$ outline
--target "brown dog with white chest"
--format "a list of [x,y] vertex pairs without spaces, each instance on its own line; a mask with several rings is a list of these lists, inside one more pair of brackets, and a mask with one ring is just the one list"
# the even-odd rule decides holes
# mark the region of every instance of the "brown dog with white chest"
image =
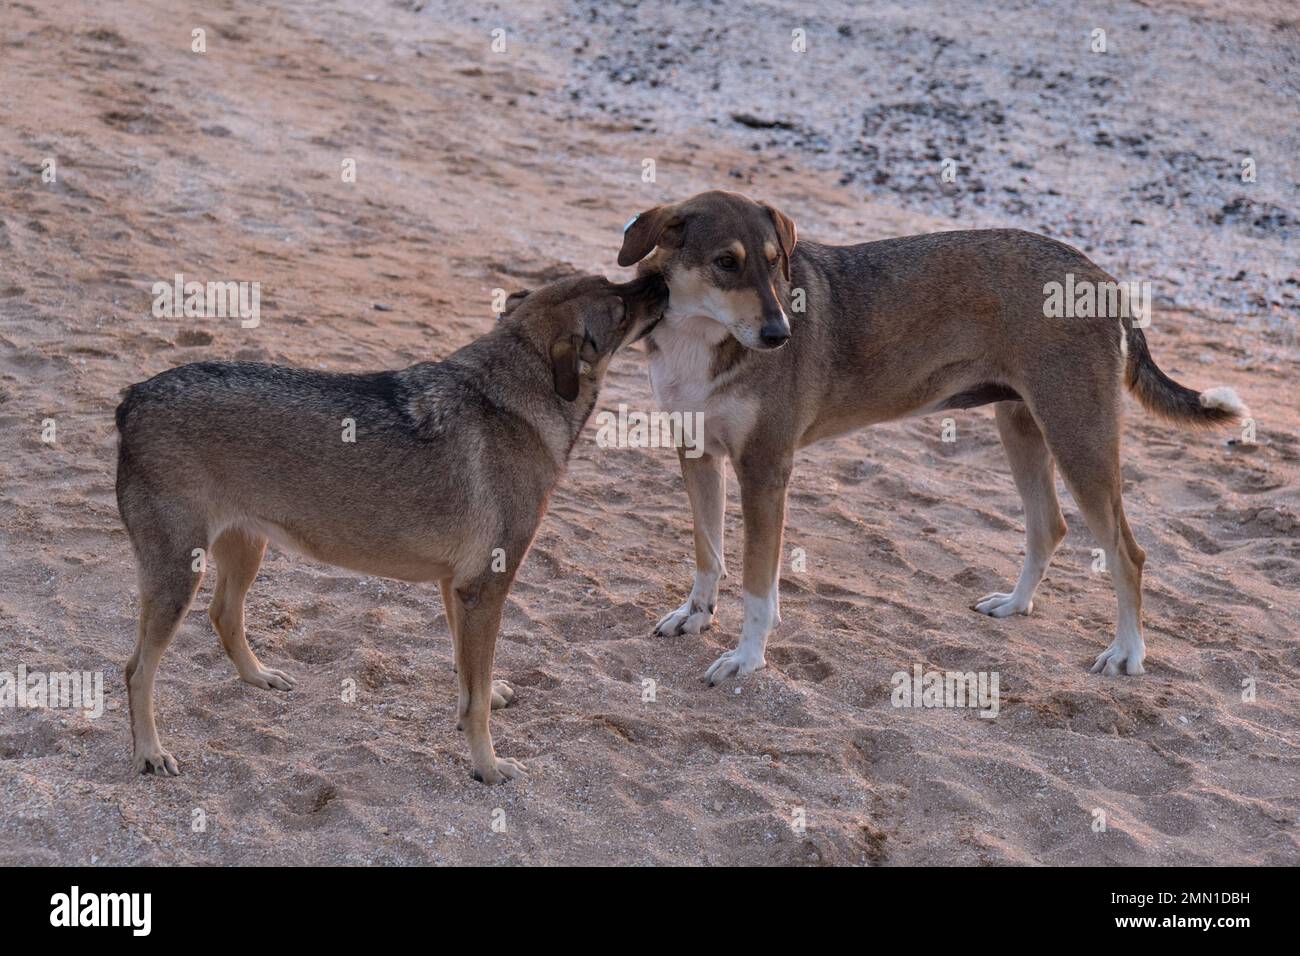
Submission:
[[[1026,512],[1026,561],[1013,590],[982,597],[973,609],[997,617],[1031,612],[1035,590],[1066,531],[1054,484],[1057,467],[1105,554],[1119,604],[1115,638],[1095,661],[1093,672],[1142,674],[1145,649],[1141,626],[1141,576],[1145,555],[1128,527],[1121,498],[1121,392],[1127,387],[1150,411],[1189,427],[1229,423],[1250,414],[1230,388],[1196,392],[1171,380],[1154,364],[1123,287],[1075,248],[1019,230],[953,231],[837,247],[798,240],[794,221],[771,206],[732,192],[714,191],[642,212],[626,226],[618,264],[665,277],[669,307],[647,341],[652,389],[665,411],[704,414],[704,455],[679,456],[694,519],[696,572],[688,599],[658,623],[659,634],[697,633],[711,625],[724,566],[725,459],[730,459],[739,480],[744,518],[743,620],[739,645],[719,658],[704,675],[711,684],[764,667],[767,636],[779,623],[779,574],[787,488],[797,448],[877,422],[994,402],[996,422]],[[1096,289],[1093,301],[1103,304],[1088,317],[1048,318],[1045,301],[1051,288]]]

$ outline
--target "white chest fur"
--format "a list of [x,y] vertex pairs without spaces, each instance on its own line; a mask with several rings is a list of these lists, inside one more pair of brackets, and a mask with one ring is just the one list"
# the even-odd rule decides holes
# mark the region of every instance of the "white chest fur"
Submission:
[[753,424],[757,407],[757,402],[740,394],[733,388],[718,390],[717,383],[711,375],[714,347],[725,339],[728,333],[719,323],[700,317],[682,317],[667,316],[653,335],[657,350],[651,354],[649,366],[652,390],[659,409],[667,412],[698,413],[703,416],[704,449],[710,454],[736,456]]

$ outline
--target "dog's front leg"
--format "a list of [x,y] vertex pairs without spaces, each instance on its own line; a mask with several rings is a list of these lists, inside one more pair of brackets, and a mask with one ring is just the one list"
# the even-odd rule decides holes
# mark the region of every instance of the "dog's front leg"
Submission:
[[[440,584],[449,631],[452,640],[453,656],[453,673],[458,673],[459,669],[456,656],[458,652],[456,608],[457,599],[453,586],[452,577],[441,579]],[[507,681],[493,679],[492,684],[492,710],[504,708],[512,702],[515,696],[515,690]],[[458,721],[462,718],[458,713]],[[462,731],[464,726],[458,726]]]
[[496,642],[509,583],[489,576],[453,590],[455,658],[457,663],[459,684],[458,716],[469,743],[475,777],[489,785],[518,776],[526,776],[526,768],[516,760],[497,757],[489,729],[489,719],[494,703],[492,672]]
[[696,568],[692,590],[685,603],[662,618],[656,626],[655,633],[662,636],[674,636],[686,633],[697,634],[711,626],[715,611],[720,579],[726,575],[723,547],[723,535],[725,504],[725,460],[722,456],[705,453],[693,458],[687,457],[685,448],[678,448],[684,480],[693,513]]
[[735,463],[740,484],[745,531],[743,578],[743,620],[740,642],[736,649],[724,654],[710,666],[704,677],[713,686],[730,676],[744,676],[766,665],[765,648],[768,635],[780,623],[779,596],[780,561],[787,488],[792,466],[792,455],[759,451]]

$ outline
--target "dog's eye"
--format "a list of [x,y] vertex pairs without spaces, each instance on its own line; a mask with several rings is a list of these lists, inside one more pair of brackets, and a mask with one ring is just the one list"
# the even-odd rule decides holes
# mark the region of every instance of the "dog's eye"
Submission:
[[737,260],[733,255],[725,254],[715,259],[715,264],[721,269],[728,272],[735,271],[738,266]]

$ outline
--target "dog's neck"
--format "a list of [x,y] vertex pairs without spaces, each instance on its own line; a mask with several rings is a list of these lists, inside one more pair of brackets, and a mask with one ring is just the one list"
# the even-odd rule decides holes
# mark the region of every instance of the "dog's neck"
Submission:
[[[594,411],[604,375],[593,370],[581,374],[579,395],[571,402],[555,393],[550,359],[537,339],[522,327],[502,324],[488,334],[460,350],[447,359],[471,371],[474,377],[488,377],[508,387],[493,390],[494,397],[504,411],[522,421],[534,432],[556,466],[557,472],[562,473],[582,431]],[[503,360],[503,354],[508,354],[511,360]]]
[[739,343],[722,324],[706,316],[674,316],[669,310],[660,324],[646,339],[646,351],[650,360],[652,385],[657,399],[663,404],[676,405],[684,401],[689,404],[693,398],[703,398],[723,385],[722,379],[756,354]]

